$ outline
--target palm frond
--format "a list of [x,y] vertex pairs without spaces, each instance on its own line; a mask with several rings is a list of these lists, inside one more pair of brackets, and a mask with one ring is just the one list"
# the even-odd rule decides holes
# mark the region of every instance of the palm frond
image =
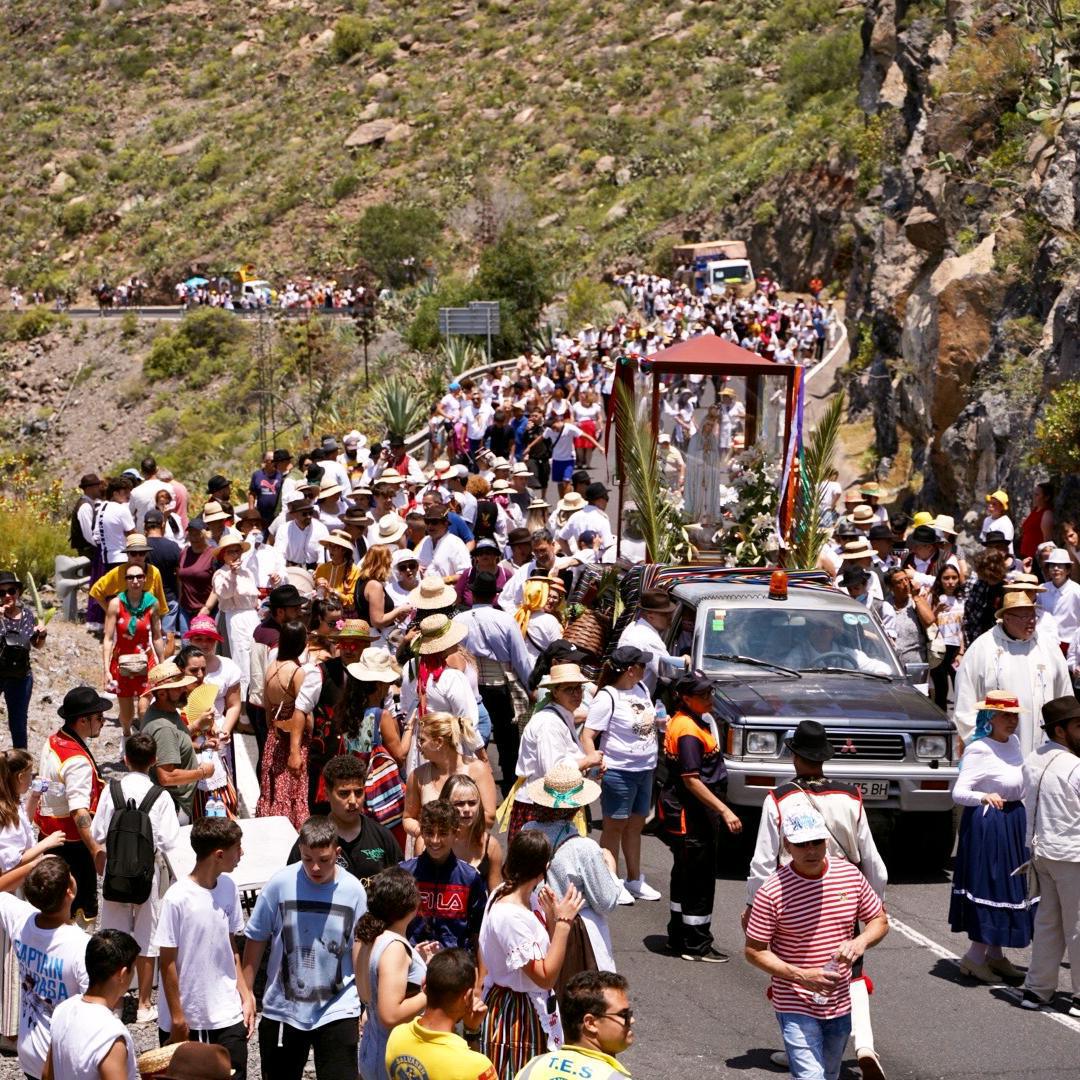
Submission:
[[822,522],[821,489],[834,465],[844,405],[844,394],[838,394],[832,398],[805,445],[801,461],[792,522],[792,538],[791,563],[794,568],[813,569],[816,565],[828,533]]
[[621,380],[616,385],[616,434],[626,481],[637,508],[637,519],[650,561],[665,563],[680,561],[693,552],[680,512],[671,499],[660,472],[656,442],[642,404],[641,415],[635,408],[633,397]]

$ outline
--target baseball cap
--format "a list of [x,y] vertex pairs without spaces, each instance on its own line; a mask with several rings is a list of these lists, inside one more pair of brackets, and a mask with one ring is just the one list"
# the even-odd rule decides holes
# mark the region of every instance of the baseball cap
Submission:
[[482,538],[476,541],[473,550],[473,556],[483,551],[493,551],[498,553],[500,549],[496,542],[488,538]]
[[391,564],[392,567],[397,567],[406,562],[418,562],[418,557],[415,551],[408,548],[397,548],[392,555]]
[[797,844],[823,840],[827,840],[830,834],[823,817],[808,804],[800,803],[789,811],[786,806],[782,821],[782,830],[784,838],[790,843]]

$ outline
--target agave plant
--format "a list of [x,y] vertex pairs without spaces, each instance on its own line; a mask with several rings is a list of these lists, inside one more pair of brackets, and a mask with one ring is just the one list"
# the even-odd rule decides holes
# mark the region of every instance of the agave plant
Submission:
[[792,521],[790,563],[795,568],[814,569],[827,536],[827,530],[822,523],[821,490],[833,467],[844,404],[844,395],[838,394],[832,398],[805,445],[798,462],[798,480]]
[[528,335],[528,344],[532,351],[542,355],[549,355],[555,351],[555,329],[549,322],[532,329]]
[[475,345],[464,338],[455,336],[440,345],[439,352],[442,367],[448,377],[455,380],[472,368],[479,366],[481,362],[480,354]]
[[428,415],[428,401],[416,383],[406,379],[391,377],[380,383],[373,392],[372,403],[388,434],[405,436],[418,429],[426,422]]
[[638,522],[650,562],[675,563],[692,556],[693,550],[680,513],[661,477],[657,454],[657,444],[643,408],[640,413],[635,407],[632,394],[620,380],[616,385],[616,436],[620,450],[623,473],[637,508]]

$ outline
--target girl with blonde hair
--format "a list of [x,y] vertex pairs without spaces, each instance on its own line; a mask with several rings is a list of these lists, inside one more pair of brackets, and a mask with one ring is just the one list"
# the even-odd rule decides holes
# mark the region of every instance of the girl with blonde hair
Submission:
[[439,798],[447,801],[458,810],[460,823],[453,840],[453,851],[456,856],[476,868],[487,884],[489,892],[493,892],[502,882],[503,851],[498,841],[486,824],[480,790],[475,781],[466,773],[455,773],[448,778],[439,793]]
[[473,780],[480,792],[484,823],[489,827],[494,822],[497,803],[495,785],[490,766],[470,753],[469,746],[475,746],[477,739],[473,723],[468,719],[441,712],[428,712],[419,721],[419,752],[425,760],[408,774],[404,824],[406,833],[417,842],[419,852],[420,810],[423,805],[438,798],[443,786],[450,776],[463,772]]
[[366,621],[384,637],[395,624],[408,615],[412,609],[407,606],[394,607],[389,600],[386,590],[386,583],[390,578],[393,550],[390,544],[377,544],[369,547],[358,568],[354,597],[354,605],[357,617]]

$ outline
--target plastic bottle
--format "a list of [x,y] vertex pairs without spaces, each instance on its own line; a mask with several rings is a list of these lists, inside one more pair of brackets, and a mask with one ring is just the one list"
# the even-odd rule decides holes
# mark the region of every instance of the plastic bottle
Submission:
[[[840,970],[840,966],[834,957],[829,960],[821,969],[825,972],[836,972]],[[819,992],[815,992],[812,996],[812,1001],[816,1004],[825,1004],[829,999],[829,995]]]
[[224,818],[227,816],[224,802],[217,794],[212,793],[207,800],[205,807],[204,816],[208,818]]
[[662,730],[665,728],[668,720],[668,713],[663,701],[657,700],[654,705],[655,717],[655,722],[657,727]]

